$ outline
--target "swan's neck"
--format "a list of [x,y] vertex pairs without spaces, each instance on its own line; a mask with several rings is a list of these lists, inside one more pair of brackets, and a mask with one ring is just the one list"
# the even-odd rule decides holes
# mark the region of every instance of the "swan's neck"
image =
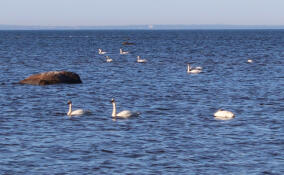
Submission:
[[137,58],[138,62],[140,60],[140,56],[138,56]]
[[115,102],[111,103],[113,104],[113,108],[112,117],[116,117],[116,106]]
[[69,104],[69,110],[67,114],[67,115],[71,115],[72,111],[72,104]]
[[120,49],[120,53],[123,53],[122,49]]
[[187,72],[190,72],[191,70],[191,68],[189,64],[188,64],[187,68]]

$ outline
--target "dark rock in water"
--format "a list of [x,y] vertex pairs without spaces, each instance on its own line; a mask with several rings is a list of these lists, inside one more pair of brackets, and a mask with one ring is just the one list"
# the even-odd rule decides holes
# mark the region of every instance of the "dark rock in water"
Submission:
[[134,45],[136,43],[132,43],[130,42],[126,41],[121,44],[126,45]]
[[25,79],[20,81],[19,83],[22,84],[41,85],[47,85],[63,83],[71,84],[75,84],[82,83],[82,82],[78,74],[72,72],[62,71],[49,71],[51,72],[46,72],[32,75]]

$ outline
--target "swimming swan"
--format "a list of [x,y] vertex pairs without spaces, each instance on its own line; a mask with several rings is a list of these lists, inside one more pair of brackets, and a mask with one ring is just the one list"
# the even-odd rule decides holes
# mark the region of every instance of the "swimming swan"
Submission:
[[254,61],[250,59],[247,60],[248,63],[252,63]]
[[230,111],[228,111],[220,109],[218,111],[214,113],[214,117],[217,119],[222,120],[227,120],[232,119],[236,116]]
[[190,64],[187,64],[187,73],[197,74],[201,72],[202,72],[202,67],[191,68]]
[[86,112],[82,109],[80,109],[73,111],[72,110],[72,102],[70,101],[69,100],[67,104],[69,105],[69,110],[67,114],[67,115],[71,117],[71,116],[75,116],[82,115]]
[[106,54],[108,52],[103,52],[102,49],[97,49],[99,50],[99,54]]
[[124,51],[123,52],[121,48],[120,50],[120,54],[123,55],[130,53],[128,52]]
[[140,56],[137,56],[137,62],[140,63],[146,63],[148,61],[145,59],[141,59]]
[[128,110],[126,110],[122,111],[117,114],[116,111],[116,104],[114,99],[112,99],[111,102],[113,106],[113,110],[112,115],[113,118],[128,118],[130,117],[139,115],[139,113],[134,113]]
[[106,56],[106,62],[112,62],[113,60],[108,56]]

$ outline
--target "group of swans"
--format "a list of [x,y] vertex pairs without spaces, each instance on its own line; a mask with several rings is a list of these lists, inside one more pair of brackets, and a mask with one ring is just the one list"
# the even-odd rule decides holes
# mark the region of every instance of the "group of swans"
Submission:
[[[191,64],[189,62],[187,65],[187,73],[192,74],[197,74],[202,72],[202,67],[198,66],[198,67],[193,68],[189,65]],[[253,63],[253,60],[252,59],[248,59],[247,62],[249,63]]]
[[[127,118],[135,116],[137,116],[140,114],[137,112],[132,112],[128,110],[124,110],[118,113],[116,111],[116,104],[114,99],[112,98],[111,102],[113,106],[112,117],[115,118]],[[81,109],[79,109],[72,111],[72,102],[70,101],[68,101],[69,109],[67,113],[67,114],[69,117],[76,116],[80,116],[85,114],[89,114],[92,112]]]
[[[139,116],[140,113],[136,112],[132,112],[129,110],[124,110],[118,113],[117,112],[116,107],[116,103],[114,99],[112,97],[111,102],[113,106],[112,115],[113,118],[121,118],[123,119],[136,116]],[[222,120],[229,120],[234,118],[236,116],[230,111],[228,111],[220,109],[218,111],[214,113],[214,115],[215,119]],[[67,113],[67,114],[69,117],[76,116],[80,116],[85,114],[89,114],[92,112],[81,109],[79,109],[72,111],[72,102],[70,101],[68,101],[69,109]]]
[[[136,116],[140,114],[139,113],[135,113],[128,110],[125,110],[118,113],[116,113],[116,104],[114,99],[112,99],[111,102],[113,106],[113,110],[112,115],[113,118],[128,118],[132,116]],[[236,116],[230,111],[228,111],[220,109],[218,111],[214,113],[215,120],[216,119],[223,120],[227,120],[232,119]],[[69,110],[67,114],[69,116],[83,115],[87,112],[82,109],[80,109],[73,111],[72,110],[72,102],[70,101],[68,101],[69,106]],[[202,72],[202,67],[198,67],[192,68],[188,62],[187,67],[187,73],[193,74],[197,74]],[[140,56],[137,56],[137,62],[140,63],[145,63],[148,61],[145,59],[141,59]],[[123,55],[127,54],[130,52],[123,51],[121,48],[120,50],[120,54]],[[108,56],[106,56],[106,62],[112,62],[113,60]],[[101,50],[103,49],[99,49],[99,54],[105,54],[108,53]],[[246,61],[249,63],[251,63],[254,62],[250,59]]]
[[[219,109],[218,111],[214,113],[214,115],[215,119],[224,120],[228,120],[234,118],[234,114],[230,111],[226,111],[226,110]],[[197,74],[202,72],[202,67],[198,67],[192,68],[188,62],[187,67],[187,73],[193,74]]]
[[[98,53],[101,55],[103,55],[107,53],[107,52],[101,50],[103,49],[98,49]],[[125,55],[129,53],[130,52],[124,51],[121,49],[120,48],[120,53],[121,55]]]
[[[139,56],[137,56],[137,63],[145,63],[148,61],[145,59],[141,59],[141,57]],[[101,55],[103,55],[107,53],[107,52],[101,50],[103,49],[98,49],[98,53]],[[120,48],[120,53],[121,55],[125,55],[129,53],[130,52],[124,51],[121,49]],[[106,62],[111,62],[114,60],[112,59],[108,56],[106,56]]]
[[[148,61],[145,59],[141,59],[140,56],[137,56],[137,63],[145,63]],[[106,56],[106,62],[111,62],[114,60],[112,59],[108,56]]]
[[[120,48],[120,53],[121,55],[125,55],[129,53],[130,52],[124,51]],[[98,53],[101,55],[108,53],[104,51],[101,50],[103,49],[98,49]]]

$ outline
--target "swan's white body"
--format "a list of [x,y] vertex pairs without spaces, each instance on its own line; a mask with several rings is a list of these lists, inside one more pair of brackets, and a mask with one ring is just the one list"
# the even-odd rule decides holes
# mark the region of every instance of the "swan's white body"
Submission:
[[250,59],[247,60],[248,63],[252,63],[254,61]]
[[68,111],[67,115],[71,117],[71,116],[75,116],[82,115],[86,112],[82,109],[80,109],[73,111],[72,110],[72,103],[70,100],[68,103],[69,107],[69,111]]
[[106,62],[112,62],[113,60],[108,56],[106,56]]
[[191,68],[190,64],[188,64],[187,67],[187,73],[196,74],[200,73],[201,71],[202,73],[202,67]]
[[123,55],[130,53],[128,52],[124,51],[123,52],[121,48],[120,50],[120,54]]
[[233,118],[236,116],[230,111],[228,111],[219,109],[218,111],[214,113],[214,117],[217,119],[222,120],[228,120]]
[[137,56],[137,62],[140,63],[146,63],[148,61],[145,59],[141,59],[140,56]]
[[139,115],[138,113],[134,113],[128,110],[125,110],[118,113],[116,113],[116,104],[113,98],[111,102],[113,106],[113,108],[112,117],[115,118],[130,118],[128,117]]
[[107,52],[102,51],[102,49],[97,49],[99,50],[99,54],[106,54]]

